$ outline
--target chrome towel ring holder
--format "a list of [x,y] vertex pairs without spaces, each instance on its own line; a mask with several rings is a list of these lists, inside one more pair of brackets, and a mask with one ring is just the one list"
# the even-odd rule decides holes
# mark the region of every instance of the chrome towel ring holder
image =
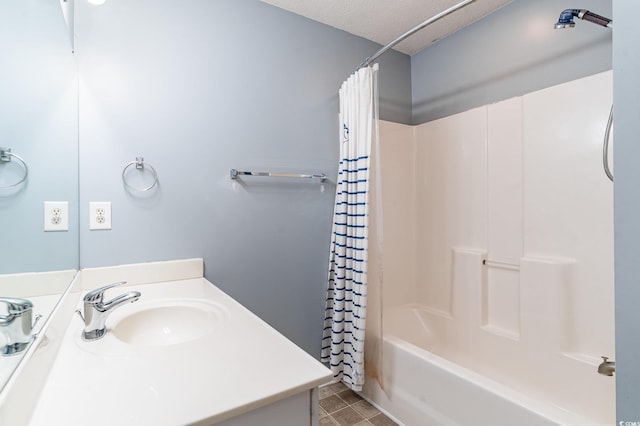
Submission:
[[22,165],[24,169],[24,174],[20,180],[15,183],[8,185],[0,186],[0,189],[6,189],[15,187],[21,184],[27,180],[29,172],[29,170],[25,160],[18,155],[11,152],[11,148],[0,147],[0,163],[7,163],[12,161],[12,157],[19,161]]
[[[125,186],[129,189],[133,191],[140,192],[145,192],[150,190],[157,185],[158,181],[158,176],[156,171],[154,167],[150,164],[145,162],[143,157],[136,157],[136,160],[127,164],[124,168],[122,172],[122,179]],[[126,173],[129,168],[135,165],[135,168],[143,172],[147,166],[154,178],[153,183],[149,186],[143,188],[135,187],[129,184],[126,179]]]

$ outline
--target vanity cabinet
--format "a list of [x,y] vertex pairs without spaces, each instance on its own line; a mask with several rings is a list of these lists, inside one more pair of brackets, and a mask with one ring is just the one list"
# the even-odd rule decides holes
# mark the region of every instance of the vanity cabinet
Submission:
[[302,426],[307,425],[314,426],[318,426],[318,405],[317,388],[310,391],[301,393],[269,405],[216,424],[216,426],[278,426],[289,425]]

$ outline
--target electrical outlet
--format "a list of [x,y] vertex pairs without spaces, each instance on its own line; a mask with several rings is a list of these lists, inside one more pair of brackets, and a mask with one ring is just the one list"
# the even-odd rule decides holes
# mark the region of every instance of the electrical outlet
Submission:
[[111,202],[90,202],[89,205],[90,216],[89,219],[89,230],[108,230],[112,229],[111,210]]
[[68,231],[69,211],[68,202],[64,201],[57,202],[45,201],[44,204],[44,231],[49,232]]

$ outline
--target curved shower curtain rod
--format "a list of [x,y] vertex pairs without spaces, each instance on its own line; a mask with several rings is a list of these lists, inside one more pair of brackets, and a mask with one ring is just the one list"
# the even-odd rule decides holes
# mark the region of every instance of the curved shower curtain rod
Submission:
[[402,41],[431,24],[452,13],[472,3],[477,0],[465,0],[437,14],[401,35],[364,60],[358,67],[356,71],[370,65],[384,53]]

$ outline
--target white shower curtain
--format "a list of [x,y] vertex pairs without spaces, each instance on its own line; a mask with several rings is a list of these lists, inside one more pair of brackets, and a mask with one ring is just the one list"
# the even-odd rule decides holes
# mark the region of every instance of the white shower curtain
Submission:
[[369,249],[369,198],[372,142],[377,139],[377,64],[359,70],[344,82],[339,92],[340,102],[340,158],[334,212],[331,243],[327,294],[321,360],[329,365],[334,375],[334,381],[341,381],[354,390],[361,390],[365,380],[364,361],[365,324],[367,320],[367,284]]

